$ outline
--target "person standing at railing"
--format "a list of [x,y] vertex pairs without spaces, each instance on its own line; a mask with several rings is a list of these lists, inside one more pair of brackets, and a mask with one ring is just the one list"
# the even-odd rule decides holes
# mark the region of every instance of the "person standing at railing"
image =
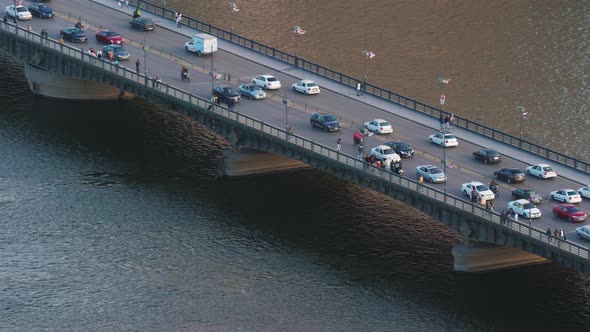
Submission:
[[551,229],[549,228],[547,228],[546,233],[547,238],[547,242],[550,243],[552,242],[551,235]]
[[8,27],[8,19],[7,15],[5,15],[3,20],[4,22],[4,26],[6,30]]

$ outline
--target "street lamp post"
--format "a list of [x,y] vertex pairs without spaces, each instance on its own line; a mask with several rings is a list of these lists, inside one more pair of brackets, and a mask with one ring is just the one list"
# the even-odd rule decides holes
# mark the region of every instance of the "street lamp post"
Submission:
[[147,62],[147,56],[145,44],[145,35],[144,37],[144,41],[142,45],[143,52],[144,56],[144,68],[145,82],[144,80],[146,87],[148,83]]
[[287,90],[285,90],[285,95],[282,101],[285,106],[285,118],[286,130],[288,134],[292,133],[292,130],[288,122],[288,109],[290,105],[291,107],[292,102],[287,97]]
[[238,12],[239,10],[239,9],[235,1],[231,1],[229,2],[230,16],[230,39],[233,34],[233,16],[234,12]]

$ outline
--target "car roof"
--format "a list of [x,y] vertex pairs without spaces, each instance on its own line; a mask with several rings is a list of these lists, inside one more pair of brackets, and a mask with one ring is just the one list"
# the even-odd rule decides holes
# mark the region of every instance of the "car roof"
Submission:
[[470,182],[462,184],[465,185],[471,184],[475,186],[483,185],[483,183],[479,182]]
[[266,74],[264,75],[260,75],[256,77],[263,77],[267,78],[274,77],[273,75]]
[[548,164],[534,164],[536,165],[532,165],[535,166],[546,167],[550,167],[550,165]]
[[310,80],[303,79],[305,80],[301,80],[300,83],[316,83],[314,81]]
[[378,119],[374,119],[371,121],[380,122],[387,122],[387,121],[383,119],[377,118]]
[[374,148],[390,149],[391,149],[391,147],[387,145],[380,145]]
[[518,202],[522,204],[527,204],[531,202],[525,199],[518,199],[510,202],[508,203],[511,204],[515,202]]
[[424,167],[429,168],[435,168],[438,166],[432,165],[420,165],[416,167],[419,168]]
[[577,191],[573,189],[569,189],[565,188],[567,189],[561,189],[555,190],[555,192],[558,191],[566,191],[564,192],[573,191]]
[[562,206],[567,208],[570,207],[575,207],[576,205],[569,203],[562,203],[560,204],[556,204],[556,206]]

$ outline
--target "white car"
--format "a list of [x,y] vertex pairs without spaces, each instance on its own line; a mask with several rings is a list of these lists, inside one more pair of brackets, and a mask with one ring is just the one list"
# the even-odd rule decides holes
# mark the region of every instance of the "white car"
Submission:
[[281,83],[278,79],[271,75],[262,75],[253,79],[252,82],[253,83],[263,88],[264,89],[273,90],[280,89],[281,87]]
[[530,166],[526,168],[526,174],[534,176],[543,179],[553,178],[557,177],[557,173],[550,165],[546,164],[538,164],[536,165]]
[[458,146],[459,143],[455,136],[453,135],[449,132],[445,131],[440,132],[429,136],[429,142],[439,145],[442,147],[444,146],[445,147]]
[[292,85],[293,90],[307,95],[318,94],[320,93],[320,87],[314,82],[310,80],[301,80],[301,81]]
[[416,167],[416,174],[418,179],[422,174],[423,180],[432,183],[441,183],[446,181],[446,177],[444,172],[438,167],[433,165],[422,165]]
[[577,227],[576,230],[577,235],[578,233],[579,238],[584,238],[582,239],[590,240],[590,225],[584,225],[586,226]]
[[32,19],[32,15],[27,8],[21,5],[16,6],[14,5],[10,5],[5,8],[5,12],[7,16],[10,16],[15,18],[19,20],[30,20]]
[[579,188],[578,191],[579,195],[583,197],[588,198],[590,199],[590,186],[584,186],[586,187]]
[[552,191],[550,194],[551,199],[559,201],[566,203],[578,203],[582,201],[580,194],[576,191],[572,189],[560,189],[562,190]]
[[395,152],[392,148],[386,145],[381,145],[371,149],[371,155],[372,155],[379,160],[388,164],[392,161],[395,163],[400,161],[401,157],[397,154]]
[[364,123],[364,128],[368,129],[369,131],[374,132],[380,134],[388,134],[393,132],[392,126],[386,121],[382,119],[374,119],[374,120],[367,122]]
[[473,199],[471,195],[474,187],[477,193],[480,197],[484,197],[486,201],[495,199],[495,197],[494,193],[490,190],[488,186],[480,182],[471,182],[462,184],[461,189],[464,195],[470,197],[468,198]]
[[525,218],[529,219],[538,218],[542,215],[540,210],[532,203],[525,199],[520,199],[513,201],[509,202],[507,207],[509,211],[513,211],[519,215],[523,216]]

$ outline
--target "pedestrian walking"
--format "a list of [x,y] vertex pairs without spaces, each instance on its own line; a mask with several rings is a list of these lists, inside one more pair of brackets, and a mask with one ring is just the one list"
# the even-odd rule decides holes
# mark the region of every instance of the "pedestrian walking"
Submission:
[[357,96],[361,96],[361,86],[362,88],[361,82],[357,82],[356,87],[357,92]]
[[564,240],[565,242],[566,238],[565,234],[562,228],[560,228],[560,238]]
[[136,71],[139,75],[140,71],[140,61],[141,60],[137,59],[135,64],[136,66]]
[[4,26],[6,30],[8,27],[8,19],[7,15],[5,15],[3,20],[4,22]]
[[358,149],[358,158],[361,159],[362,159],[363,155],[363,145],[361,144],[359,144]]
[[451,114],[449,123],[451,128],[454,128],[454,124],[455,120],[454,114]]
[[440,130],[443,130],[444,128],[444,123],[445,119],[443,115],[441,113],[439,120]]
[[129,6],[129,0],[124,0],[125,6]]
[[338,138],[337,141],[337,151],[340,152],[341,150],[341,138]]
[[547,228],[546,233],[548,243],[551,243],[552,242],[551,235],[551,229],[549,228]]
[[97,52],[97,57],[99,60],[102,59],[102,50],[99,49]]
[[182,18],[182,14],[178,13],[178,16],[176,18],[176,23],[178,28],[182,28],[182,23],[181,25]]
[[450,116],[447,114],[445,117],[444,121],[444,125],[446,129],[450,129]]
[[114,61],[115,59],[114,53],[113,51],[109,51],[108,54],[109,59],[110,61]]
[[500,223],[502,224],[506,224],[507,214],[505,210],[502,210],[500,217]]
[[118,3],[119,6],[122,7],[123,1],[124,0],[119,0]]
[[560,236],[559,230],[556,228],[555,227],[553,234],[555,238],[559,238]]
[[481,195],[480,202],[481,207],[485,209],[487,207],[486,203],[487,205],[487,201],[485,197],[486,196]]

